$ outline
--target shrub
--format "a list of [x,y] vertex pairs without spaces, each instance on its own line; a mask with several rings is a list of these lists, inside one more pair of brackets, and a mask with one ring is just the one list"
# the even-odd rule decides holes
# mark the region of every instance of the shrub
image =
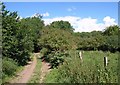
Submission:
[[59,51],[61,52],[57,51],[58,52],[53,51],[47,55],[48,61],[50,62],[51,66],[51,68],[57,67],[64,62],[65,58],[70,55],[66,54],[68,53],[63,52]]
[[13,60],[9,58],[4,58],[2,61],[2,68],[3,74],[2,72],[3,78],[6,76],[11,76],[16,72],[17,68],[17,63]]
[[42,56],[46,54],[48,51],[48,49],[46,48],[42,48],[40,52],[42,55]]

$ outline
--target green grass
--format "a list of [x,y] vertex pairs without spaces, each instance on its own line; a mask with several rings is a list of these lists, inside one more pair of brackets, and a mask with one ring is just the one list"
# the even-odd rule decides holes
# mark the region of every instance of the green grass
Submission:
[[[118,76],[117,75],[118,69],[117,65],[118,67],[118,52],[114,53],[99,51],[85,51],[83,54],[83,62],[84,66],[89,67],[87,68],[88,70],[91,69],[91,70],[97,72],[95,73],[96,75],[98,71],[98,76],[100,77],[99,80],[99,82],[103,82],[114,83],[118,82]],[[104,62],[104,57],[108,57],[108,66],[105,68],[107,68],[107,72],[106,72],[104,67],[104,63],[103,60]],[[106,80],[104,75],[107,73],[108,76]],[[87,70],[86,73],[89,73]]]
[[[54,69],[46,76],[45,83],[117,83],[118,81],[118,75],[117,73],[118,69],[117,65],[118,67],[118,54],[119,52],[114,53],[99,51],[84,51],[83,55],[82,53],[83,58],[83,62],[80,61],[79,56],[79,51],[78,51],[70,50],[72,51],[68,51],[70,55],[71,56],[66,58],[64,63],[62,64],[64,65],[59,66],[59,68],[58,69]],[[103,61],[106,56],[108,57],[108,66],[105,68],[107,69],[106,71],[104,67],[104,63]]]
[[56,77],[58,77],[58,69],[52,69],[49,74],[45,77],[44,82],[45,83],[57,83]]
[[41,59],[39,58],[37,58],[37,64],[35,68],[35,70],[31,78],[28,82],[29,83],[33,83],[31,84],[35,83],[39,83],[40,81],[40,75],[41,63]]
[[7,76],[6,74],[4,79],[2,79],[2,83],[6,83],[11,81],[12,79],[16,78],[16,74],[22,71],[24,67],[23,66],[19,66],[18,65],[17,70],[14,74],[15,75]]

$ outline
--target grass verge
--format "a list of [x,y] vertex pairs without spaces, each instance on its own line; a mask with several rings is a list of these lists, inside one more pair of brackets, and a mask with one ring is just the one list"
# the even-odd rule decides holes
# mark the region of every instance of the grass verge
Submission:
[[57,83],[56,77],[58,77],[58,69],[54,68],[56,69],[52,69],[49,74],[47,74],[44,80],[44,83]]
[[[48,75],[46,77],[44,81],[44,83],[71,83],[69,82],[74,83],[75,82],[80,83],[114,83],[118,82],[118,77],[117,73],[118,67],[117,69],[118,64],[117,66],[118,60],[118,52],[114,53],[109,52],[97,51],[85,51],[81,54],[83,54],[83,61],[81,64],[79,57],[79,51],[77,51],[71,50],[73,51],[69,51],[70,57],[66,58],[66,62],[63,62],[65,63],[57,68],[59,69],[52,69]],[[104,57],[108,57],[108,63],[107,70],[104,69],[104,63],[103,61]]]
[[34,83],[39,83],[40,79],[40,75],[41,63],[41,59],[39,58],[37,58],[37,64],[35,68],[34,72],[31,78],[28,82],[30,85],[32,83],[32,85],[33,85],[33,82]]

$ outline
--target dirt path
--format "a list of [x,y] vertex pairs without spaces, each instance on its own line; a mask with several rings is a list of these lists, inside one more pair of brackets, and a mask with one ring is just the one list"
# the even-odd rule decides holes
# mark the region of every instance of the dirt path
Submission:
[[13,79],[10,83],[27,83],[31,76],[33,72],[37,62],[36,55],[37,57],[38,53],[35,53],[34,56],[34,58],[32,62],[29,62],[29,64],[25,66],[24,70],[20,73],[18,75],[17,73],[17,78]]
[[43,81],[45,77],[49,72],[51,69],[49,69],[50,67],[49,63],[48,63],[44,61],[42,63],[41,69],[40,82],[40,83],[44,83],[44,81]]

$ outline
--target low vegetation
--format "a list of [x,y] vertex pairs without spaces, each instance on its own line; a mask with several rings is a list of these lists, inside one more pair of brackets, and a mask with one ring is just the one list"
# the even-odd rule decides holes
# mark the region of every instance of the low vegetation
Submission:
[[[83,60],[81,63],[78,52],[80,51],[72,51],[70,52],[69,52],[71,56],[72,57],[67,58],[65,62],[64,61],[63,65],[60,65],[58,69],[53,69],[53,71],[52,71],[46,76],[45,83],[54,83],[52,82],[57,83],[117,83],[118,81],[118,69],[117,65],[118,61],[118,55],[117,51],[116,53],[105,52],[99,51],[84,51],[83,56],[82,54],[83,58]],[[108,58],[108,62],[109,62],[107,67],[104,67],[104,56],[107,56]]]
[[39,83],[40,81],[40,77],[41,71],[40,73],[41,65],[41,59],[37,57],[37,64],[34,71],[33,75],[32,75],[30,80],[28,81],[29,85],[31,84],[32,85],[35,83]]
[[23,67],[19,66],[18,65],[15,61],[9,58],[4,58],[2,61],[2,83],[10,82],[8,81],[12,79],[10,78],[13,78],[15,74],[17,74],[18,71],[19,73],[20,69],[21,71]]

